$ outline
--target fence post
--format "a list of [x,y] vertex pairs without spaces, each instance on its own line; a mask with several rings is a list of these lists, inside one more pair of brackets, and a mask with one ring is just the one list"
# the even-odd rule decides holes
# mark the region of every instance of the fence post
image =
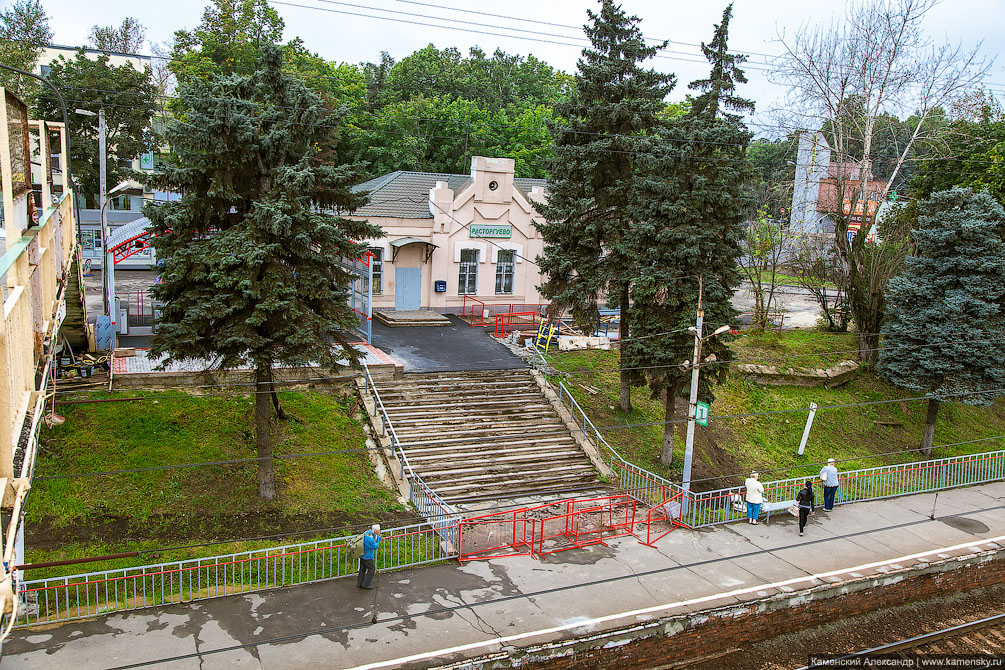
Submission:
[[798,449],[798,455],[803,456],[805,448],[812,425],[817,407],[816,403],[811,402],[809,412],[805,426]]

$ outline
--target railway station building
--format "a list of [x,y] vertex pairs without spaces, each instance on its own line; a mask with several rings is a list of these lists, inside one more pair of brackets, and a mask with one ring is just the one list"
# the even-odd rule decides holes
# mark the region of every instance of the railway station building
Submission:
[[542,276],[534,261],[543,249],[543,240],[533,224],[541,219],[533,204],[547,199],[547,180],[516,178],[513,159],[472,157],[470,175],[396,171],[358,185],[355,189],[370,191],[370,203],[354,213],[354,218],[364,218],[384,229],[384,239],[366,241],[374,256],[373,309],[406,310],[426,309],[442,313],[519,311],[540,306],[544,301],[539,292]]

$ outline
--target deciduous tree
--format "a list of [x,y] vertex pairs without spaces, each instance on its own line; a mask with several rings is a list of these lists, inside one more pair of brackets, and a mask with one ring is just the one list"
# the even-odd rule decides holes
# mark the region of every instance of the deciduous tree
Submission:
[[[791,87],[792,99],[788,109],[797,111],[799,126],[825,129],[837,182],[837,203],[849,200],[851,213],[866,200],[870,178],[888,182],[877,199],[884,201],[916,145],[931,133],[933,116],[983,78],[991,64],[980,59],[977,48],[968,49],[952,44],[935,45],[921,32],[921,21],[938,0],[886,0],[850,3],[844,21],[825,26],[807,26],[791,36],[779,37],[785,53],[777,62],[776,77]],[[877,250],[866,234],[848,236],[851,217],[839,204],[831,214],[835,222],[835,243],[848,270],[847,290],[858,333],[859,358],[867,362],[875,362],[887,282],[901,260],[892,250]],[[876,134],[886,115],[895,115],[901,109],[914,114],[909,133],[897,143],[896,155],[888,158],[888,170],[878,174]],[[893,267],[879,267],[882,259],[891,260]]]
[[[52,41],[53,34],[49,25],[49,20],[39,0],[17,0],[0,11],[0,62],[25,71],[31,72],[42,54],[45,46]],[[38,86],[36,80],[7,70],[0,70],[0,85],[11,90],[30,104]]]
[[100,26],[94,25],[91,30],[89,38],[89,43],[92,48],[104,51],[131,54],[139,53],[146,40],[146,28],[133,17],[125,17],[119,26]]
[[[84,109],[96,113],[103,107],[106,121],[108,156],[106,172],[108,183],[112,185],[132,175],[132,169],[120,162],[130,161],[151,148],[150,121],[156,109],[156,91],[151,79],[150,67],[139,71],[130,64],[110,65],[108,54],[91,59],[81,49],[71,61],[61,57],[51,63],[48,79],[62,92],[63,98],[74,101],[68,108],[69,121],[74,132],[70,133],[69,151],[73,162],[73,175],[84,197],[95,205],[99,191],[98,164],[98,118],[74,113],[74,109]],[[42,119],[62,120],[60,104],[50,92],[42,91],[38,94],[37,111]]]

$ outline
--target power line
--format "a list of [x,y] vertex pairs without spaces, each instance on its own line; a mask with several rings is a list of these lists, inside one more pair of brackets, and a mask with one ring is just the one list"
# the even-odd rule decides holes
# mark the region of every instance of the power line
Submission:
[[[917,453],[919,448],[878,453],[873,455],[836,459],[834,463],[841,463],[854,462],[887,456],[913,453]],[[1005,439],[1005,434],[958,442],[931,446],[932,450],[966,445],[995,440]],[[818,462],[814,463],[807,463],[765,470],[754,468],[760,473],[783,472],[789,470],[807,468],[827,465],[829,462]],[[726,479],[741,478],[746,475],[742,473],[724,475],[699,479],[692,479],[691,483]],[[979,455],[989,452],[977,452],[973,455]]]
[[[829,409],[840,409],[925,400],[925,402],[932,399],[928,396],[915,397],[828,405],[821,405],[816,408],[817,411]],[[724,415],[709,416],[709,420],[719,420],[777,415],[782,414],[807,412],[812,411],[807,407],[802,408],[786,409]],[[608,431],[639,427],[686,424],[688,419],[670,421],[617,424],[598,428],[597,431]],[[992,393],[999,394],[1005,393],[1005,388],[982,390],[941,395],[942,399],[979,395],[984,395]]]
[[[379,447],[274,455],[270,457],[255,457],[126,469],[45,476],[35,476],[33,480],[42,481],[138,473],[200,467],[206,467],[267,461],[271,459],[279,460],[366,452],[384,450]],[[903,398],[817,406],[817,411],[848,408],[924,400],[929,400],[928,395],[919,397]],[[809,407],[794,408],[727,415],[710,416],[709,420],[717,420],[758,417],[800,412],[809,412]],[[687,423],[687,418],[673,421],[618,424],[598,428],[599,431],[608,431],[621,429]],[[995,393],[1005,393],[1005,388],[944,394],[943,399]],[[468,442],[498,441],[497,436],[488,438],[469,438]],[[401,450],[407,451],[407,443]]]
[[[330,532],[340,532],[369,527],[371,520],[357,524],[302,530],[266,535],[149,549],[137,550],[139,555],[161,554],[188,549],[299,536],[306,535],[313,535]],[[839,459],[838,463],[880,459],[888,456],[919,452],[914,449],[874,453],[851,458]],[[959,442],[933,445],[932,450],[966,445],[998,439],[1005,439],[1005,434]],[[510,503],[508,504],[495,504],[479,510],[479,514],[506,511],[526,507],[525,503]],[[760,473],[781,472],[825,465],[824,462],[798,464],[766,470],[758,469]],[[383,522],[404,523],[408,525],[415,523],[424,523],[428,521],[424,516],[392,518]],[[692,480],[692,483],[728,479],[741,479],[746,476],[745,472]],[[661,487],[655,484],[650,486],[632,488],[632,491],[646,491]],[[977,452],[972,455],[979,455],[989,452]]]
[[[399,115],[389,115],[363,107],[342,108],[348,113],[368,116],[377,121],[387,121],[444,125],[456,122],[460,119]],[[926,162],[982,164],[995,165],[996,161],[992,159],[981,159],[934,156],[913,156],[905,158],[905,162],[915,163]],[[542,128],[524,123],[485,120],[466,120],[465,124],[475,127],[527,131]],[[564,125],[559,129],[563,134],[580,135],[612,139],[641,140],[639,136],[583,130]],[[297,111],[303,108],[286,105],[261,104],[234,96],[215,96],[208,99],[220,101],[236,100],[259,108]],[[106,93],[118,96],[125,95],[144,96],[140,92],[74,87],[65,90]],[[694,154],[680,154],[680,157],[699,157],[710,161],[750,165],[749,159],[719,158]],[[732,147],[741,146],[735,143],[704,140],[689,141],[688,145]],[[597,149],[602,152],[637,155],[653,153],[645,150]],[[105,106],[141,110],[149,110],[150,106],[119,103],[101,103]],[[387,129],[359,128],[360,133],[406,134],[404,131],[391,131]],[[958,175],[982,176],[985,172],[964,173],[954,170],[933,171],[925,174],[944,173]],[[453,135],[428,135],[433,139],[457,139]],[[67,100],[78,104],[94,104],[93,100]],[[166,96],[171,100],[182,100],[180,96]],[[287,122],[292,125],[313,125],[299,122]],[[55,100],[42,93],[39,97],[48,100]],[[793,167],[811,167],[794,162]],[[850,165],[854,162],[849,160],[845,165]],[[859,180],[847,180],[852,184]]]
[[[952,343],[959,340],[942,340],[924,344],[912,345],[900,345],[861,349],[837,350],[752,359],[736,359],[728,361],[701,362],[701,366],[715,364],[744,364],[767,363],[812,357],[823,357],[858,353],[862,351],[874,351],[924,348]],[[271,393],[276,386],[338,380],[349,381],[352,377],[328,376],[319,376],[298,379],[263,382],[270,389],[259,391],[241,389],[229,392],[223,391],[219,393],[182,394],[174,396],[151,396],[150,399],[175,398],[191,399],[197,397],[231,397],[235,395],[254,395],[258,393]],[[220,389],[255,386],[258,382],[237,382],[225,385],[214,384],[144,387],[129,389],[129,391],[141,391],[160,392],[168,390],[184,390],[214,388]],[[979,333],[993,333],[1002,337],[966,340],[966,343],[987,343],[1005,341],[1005,335],[998,331],[973,331]],[[629,341],[669,335],[687,331],[688,327],[634,338],[629,337],[618,341]],[[84,390],[54,391],[59,395],[107,393],[105,389],[82,389]],[[665,365],[618,368],[618,370],[630,370],[659,369],[679,367],[679,363]],[[545,357],[553,364],[556,359]],[[692,276],[685,276],[677,279],[686,279]]]
[[[334,631],[364,629],[376,623],[383,624],[441,615],[462,610],[471,610],[477,607],[521,600],[570,591],[586,587],[617,583],[626,580],[635,580],[667,573],[757,556],[763,556],[764,550],[758,549],[730,556],[722,556],[679,565],[675,565],[591,580],[565,586],[552,587],[530,592],[499,596],[476,602],[430,608],[415,614],[392,615],[380,618],[373,622],[349,623],[302,631],[295,633],[168,657],[164,657],[115,667],[109,670],[130,670],[162,663],[186,660],[225,652],[302,639],[316,635],[330,634]],[[927,516],[915,521],[892,523],[884,526],[803,542],[798,542],[776,548],[775,551],[799,548],[868,535],[879,532],[911,527],[932,522]],[[996,505],[939,517],[943,519],[963,517],[967,515],[1005,509],[1005,505]]]

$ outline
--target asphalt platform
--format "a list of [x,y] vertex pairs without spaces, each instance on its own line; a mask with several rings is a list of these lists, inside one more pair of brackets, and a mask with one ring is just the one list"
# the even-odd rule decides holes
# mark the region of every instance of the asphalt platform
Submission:
[[[796,520],[784,513],[772,517],[770,524],[736,523],[693,531],[678,528],[650,548],[631,537],[538,559],[524,556],[442,565],[378,574],[375,592],[358,590],[352,578],[104,616],[57,626],[15,630],[3,646],[3,669],[70,668],[77,670],[146,667],[173,670],[232,668],[283,670],[298,668],[409,668],[430,667],[553,640],[587,636],[605,629],[625,628],[659,617],[736,604],[780,594],[793,594],[817,585],[876,576],[937,560],[1001,550],[1005,543],[1005,482],[982,485],[927,494],[839,506],[832,512],[812,515],[803,538],[797,534]],[[667,653],[672,655],[672,637],[667,640]],[[807,647],[807,653],[828,653]]]
[[403,364],[405,372],[439,372],[527,368],[526,363],[489,335],[484,327],[472,327],[453,315],[448,315],[451,325],[440,327],[389,327],[374,320],[372,324],[372,344]]

